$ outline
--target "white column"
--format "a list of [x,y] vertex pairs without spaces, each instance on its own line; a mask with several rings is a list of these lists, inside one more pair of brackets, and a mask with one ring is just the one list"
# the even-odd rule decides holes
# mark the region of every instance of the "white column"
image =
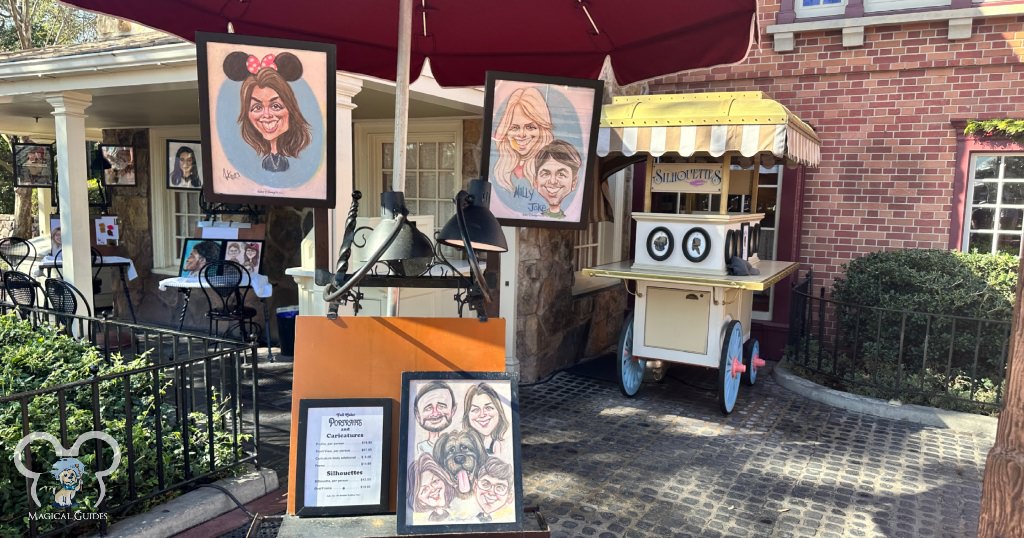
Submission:
[[[325,268],[333,272],[337,255],[344,236],[345,221],[351,202],[351,195],[354,188],[353,166],[354,160],[354,152],[352,114],[356,106],[351,99],[362,90],[363,80],[340,73],[336,73],[336,208],[329,211],[328,219],[329,223],[330,267]],[[379,205],[379,200],[370,200],[364,196],[359,203],[366,204]]]
[[54,110],[57,153],[57,173],[59,185],[59,193],[63,266],[62,271],[63,277],[82,292],[91,310],[93,306],[92,269],[91,264],[89,208],[88,202],[86,140],[85,133],[85,111],[91,104],[91,95],[77,92],[47,94],[46,99]]

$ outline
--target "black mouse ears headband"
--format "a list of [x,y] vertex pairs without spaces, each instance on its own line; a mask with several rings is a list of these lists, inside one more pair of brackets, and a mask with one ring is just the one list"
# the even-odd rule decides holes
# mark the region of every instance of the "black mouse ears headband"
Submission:
[[230,79],[236,81],[241,81],[258,73],[261,69],[268,68],[276,70],[285,80],[291,82],[301,78],[303,70],[300,60],[292,53],[284,52],[277,54],[267,54],[262,59],[238,50],[229,54],[224,61],[223,68],[226,76]]

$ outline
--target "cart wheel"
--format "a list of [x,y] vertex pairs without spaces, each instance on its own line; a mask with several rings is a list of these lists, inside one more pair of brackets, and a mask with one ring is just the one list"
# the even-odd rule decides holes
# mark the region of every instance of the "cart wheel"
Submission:
[[743,348],[742,337],[742,327],[740,321],[734,320],[728,323],[726,327],[719,370],[719,402],[721,411],[728,416],[733,410],[738,394],[742,374],[746,369],[742,361],[742,352]]
[[634,316],[632,312],[625,321],[619,343],[617,357],[619,383],[621,392],[628,397],[634,397],[638,392],[642,383],[645,369],[646,361],[634,356],[632,352],[633,336],[633,324]]
[[744,345],[744,358],[743,362],[746,367],[746,370],[743,375],[743,381],[749,386],[753,386],[756,382],[758,370],[765,365],[764,360],[760,357],[759,348],[759,341],[755,338],[750,338]]

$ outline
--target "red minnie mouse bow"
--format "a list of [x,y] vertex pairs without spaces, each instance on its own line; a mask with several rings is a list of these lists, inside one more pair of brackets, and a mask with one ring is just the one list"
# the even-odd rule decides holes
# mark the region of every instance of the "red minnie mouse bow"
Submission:
[[249,55],[246,63],[247,69],[250,73],[255,74],[261,69],[265,67],[277,70],[277,66],[275,62],[275,54],[268,54],[263,57],[262,61],[253,55]]

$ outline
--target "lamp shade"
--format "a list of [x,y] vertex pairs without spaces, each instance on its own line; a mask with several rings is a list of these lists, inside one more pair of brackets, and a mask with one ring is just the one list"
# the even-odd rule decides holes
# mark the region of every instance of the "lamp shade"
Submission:
[[[456,212],[462,212],[468,237],[464,238],[460,231],[457,214],[448,221],[438,235],[438,241],[443,244],[458,248],[465,248],[465,240],[469,241],[473,249],[488,252],[507,252],[508,248],[506,240],[499,223],[489,209],[490,184],[486,180],[480,179],[475,179],[470,181],[469,192],[460,192],[456,200]],[[464,208],[460,207],[466,195],[472,197],[471,202]]]
[[[415,224],[404,217],[400,219],[398,217],[405,214],[403,192],[384,192],[382,196],[382,207],[383,217],[367,238],[361,261],[366,262],[374,259],[387,262],[404,274],[417,274],[416,267],[426,266],[433,255],[433,247],[429,238],[422,232],[418,230]],[[395,238],[388,244],[393,234]],[[379,251],[383,251],[379,256],[375,256]]]

